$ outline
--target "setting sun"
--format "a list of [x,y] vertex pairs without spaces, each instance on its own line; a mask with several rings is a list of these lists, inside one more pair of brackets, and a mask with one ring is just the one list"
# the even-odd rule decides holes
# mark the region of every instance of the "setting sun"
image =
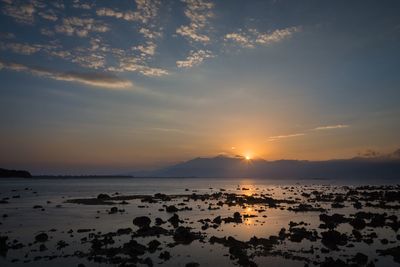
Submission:
[[246,155],[245,158],[247,160],[251,160],[251,157],[248,155]]

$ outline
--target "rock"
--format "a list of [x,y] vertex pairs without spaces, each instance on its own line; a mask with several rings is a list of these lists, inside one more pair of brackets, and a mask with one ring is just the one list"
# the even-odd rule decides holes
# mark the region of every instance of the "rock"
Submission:
[[201,235],[197,233],[194,233],[190,231],[190,228],[185,228],[187,227],[179,226],[175,231],[173,237],[174,241],[181,244],[190,244],[193,240],[201,238]]
[[188,263],[184,266],[187,267],[199,267],[200,265],[200,264],[195,262],[192,262]]
[[400,263],[400,246],[396,246],[398,247],[394,247],[382,250],[377,250],[378,254],[384,256],[388,256],[386,255],[392,256],[394,261],[398,263]]
[[352,260],[354,262],[359,266],[366,265],[368,261],[368,256],[362,253],[357,253]]
[[348,240],[347,236],[344,234],[342,234],[337,231],[333,230],[328,230],[330,231],[323,232],[321,233],[322,237],[322,244],[326,246],[328,248],[332,250],[338,250],[338,245],[341,246],[343,246],[347,244],[347,240]]
[[230,222],[238,223],[242,223],[242,218],[240,217],[242,217],[239,212],[235,212],[233,216],[234,217],[229,217],[221,219],[226,223],[232,223]]
[[36,243],[37,242],[46,242],[48,239],[48,235],[45,233],[41,233],[35,236]]
[[159,256],[159,258],[165,261],[169,260],[171,257],[170,253],[167,251],[163,251],[165,252],[161,252]]
[[318,236],[317,232],[315,230],[314,232],[306,230],[303,226],[302,228],[291,228],[289,229],[290,233],[291,233],[289,237],[290,241],[295,242],[300,242],[304,239],[306,239],[312,241],[316,241]]
[[152,262],[151,258],[148,257],[146,258],[141,262],[144,264],[148,266],[149,267],[153,267],[153,260]]
[[124,235],[129,234],[133,231],[132,230],[131,228],[121,228],[117,230],[117,235]]
[[169,217],[168,222],[170,222],[174,228],[177,228],[179,225],[179,223],[183,223],[184,222],[180,220],[178,215],[176,214],[175,214],[170,218]]
[[297,206],[293,207],[289,207],[288,209],[289,211],[300,212],[311,212],[316,211],[321,212],[325,212],[325,209],[318,207],[314,207],[311,205],[302,203]]
[[222,222],[221,216],[218,216],[216,217],[211,221],[216,224],[221,224]]
[[157,225],[161,225],[165,223],[166,222],[161,219],[162,218],[157,217],[155,220],[155,224]]
[[99,194],[97,197],[98,200],[110,200],[111,198],[109,195],[105,194]]
[[148,249],[150,253],[154,253],[161,244],[158,240],[153,240],[149,242],[148,245]]
[[166,207],[166,211],[169,213],[173,213],[178,211],[180,210],[173,205],[168,206]]
[[132,239],[127,244],[126,242],[123,246],[123,249],[124,253],[129,255],[134,258],[138,257],[137,256],[145,254],[145,253],[147,249],[146,247],[140,244],[136,241]]
[[109,212],[109,214],[114,214],[118,212],[118,208],[116,207],[112,207]]
[[336,213],[332,215],[322,214],[319,215],[320,220],[324,222],[327,228],[331,229],[331,230],[335,228],[340,224],[348,222],[348,219],[345,218],[344,215],[338,214]]
[[366,221],[365,223],[364,219],[360,218],[356,218],[350,221],[350,225],[351,225],[357,230],[361,230],[365,228],[366,226]]
[[57,242],[57,250],[61,250],[63,248],[68,246],[69,244],[68,245],[65,241],[61,240]]
[[138,216],[140,217],[136,217],[133,221],[133,224],[139,227],[140,228],[149,228],[151,221],[151,219],[149,217],[145,216]]
[[84,233],[92,231],[92,229],[77,229],[77,231],[75,232],[80,233]]
[[4,257],[6,256],[8,250],[8,246],[7,243],[8,237],[6,236],[0,236],[0,255]]

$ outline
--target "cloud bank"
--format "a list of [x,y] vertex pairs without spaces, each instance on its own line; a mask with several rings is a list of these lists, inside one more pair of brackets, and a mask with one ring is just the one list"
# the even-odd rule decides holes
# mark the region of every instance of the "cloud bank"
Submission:
[[12,63],[0,61],[0,69],[4,68],[5,69],[20,72],[24,72],[29,73],[36,76],[48,78],[56,80],[63,81],[74,82],[94,87],[98,87],[110,89],[128,89],[133,87],[132,81],[120,78],[112,74],[104,73],[90,73],[68,72],[58,72],[53,70],[36,67],[32,67],[17,63]]

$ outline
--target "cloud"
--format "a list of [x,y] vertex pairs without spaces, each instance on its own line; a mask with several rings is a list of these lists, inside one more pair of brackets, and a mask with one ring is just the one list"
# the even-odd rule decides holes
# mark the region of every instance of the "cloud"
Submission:
[[128,58],[126,57],[121,59],[119,63],[119,67],[109,67],[108,70],[110,71],[114,71],[121,72],[126,71],[137,72],[145,76],[152,77],[158,77],[168,75],[169,73],[167,70],[159,68],[153,67],[148,66],[143,64],[141,59],[139,58],[134,57]]
[[147,42],[146,45],[140,45],[133,47],[133,50],[136,50],[141,52],[143,57],[150,56],[154,56],[157,45],[155,43],[151,42]]
[[253,41],[252,41],[246,36],[240,33],[230,33],[225,35],[225,40],[230,40],[238,44],[243,47],[249,48],[253,48],[254,46]]
[[280,42],[281,41],[288,38],[298,31],[300,31],[300,27],[289,27],[291,28],[279,29],[274,31],[270,33],[259,33],[255,41],[257,43],[265,45],[272,43]]
[[176,62],[177,67],[180,68],[190,68],[197,65],[201,64],[206,58],[211,58],[215,56],[208,50],[202,50],[194,51],[192,50],[189,54],[189,55],[185,60],[177,61]]
[[343,124],[340,124],[336,125],[331,125],[315,127],[315,128],[307,130],[303,133],[299,133],[284,135],[272,136],[268,138],[268,141],[276,141],[282,139],[290,138],[294,137],[305,136],[306,134],[310,134],[311,132],[329,130],[340,129],[349,127],[351,126]]
[[349,125],[339,124],[338,125],[334,125],[322,126],[317,127],[312,130],[314,130],[318,131],[319,130],[327,130],[338,129],[351,127]]
[[145,38],[150,39],[155,39],[159,37],[161,37],[162,34],[159,32],[142,27],[139,31]]
[[64,18],[62,24],[55,26],[55,32],[62,33],[71,36],[75,35],[81,37],[85,37],[91,32],[105,32],[109,31],[109,27],[106,25],[98,21],[91,18],[68,17]]
[[74,0],[74,2],[72,6],[75,8],[80,9],[89,10],[93,7],[89,4],[87,3],[80,3],[79,0]]
[[109,8],[100,8],[96,10],[96,14],[99,16],[113,17],[118,19],[122,19],[128,21],[138,21],[144,24],[148,23],[148,22],[156,17],[159,9],[160,1],[156,0],[136,0],[136,11],[134,12],[129,10],[124,12],[116,10]]
[[197,33],[197,29],[195,27],[189,26],[182,26],[176,30],[176,33],[180,34],[180,35],[188,38],[192,40],[197,42],[201,42],[206,43],[210,41],[210,38],[207,36],[206,35]]
[[4,14],[11,17],[15,19],[16,22],[24,24],[33,24],[34,20],[35,7],[32,3],[28,3],[20,2],[16,3],[16,4],[9,2],[8,4],[4,5],[2,9],[3,13]]
[[214,4],[210,2],[208,2],[201,0],[183,0],[186,4],[186,8],[184,12],[186,17],[190,20],[190,25],[183,25],[179,27],[176,31],[176,33],[186,38],[191,41],[206,43],[210,41],[209,37],[203,33],[206,29],[209,23],[209,19],[213,17],[214,15],[212,11]]
[[239,30],[238,32],[234,32],[226,34],[224,38],[226,42],[231,42],[242,47],[247,48],[254,48],[258,45],[267,45],[279,42],[290,37],[301,29],[300,27],[288,27],[290,28],[278,29],[268,33],[261,33],[254,29],[250,29],[246,31]]
[[276,136],[272,136],[268,138],[268,141],[276,141],[282,139],[292,138],[296,137],[303,136],[306,134],[304,133],[294,133],[296,134],[280,135]]
[[98,87],[112,89],[127,89],[132,88],[133,84],[130,80],[123,79],[116,76],[112,74],[106,73],[90,73],[68,72],[60,72],[48,69],[36,67],[32,67],[17,63],[12,63],[0,61],[0,70],[5,69],[14,71],[21,72],[29,73],[36,76],[48,78],[56,80],[72,82],[78,83],[94,87]]
[[31,44],[21,43],[8,43],[0,42],[0,50],[9,50],[15,53],[25,55],[30,55],[36,53],[41,50],[40,46]]
[[45,11],[38,12],[38,15],[44,19],[52,21],[56,21],[58,20],[58,16],[56,14],[52,9],[49,9]]

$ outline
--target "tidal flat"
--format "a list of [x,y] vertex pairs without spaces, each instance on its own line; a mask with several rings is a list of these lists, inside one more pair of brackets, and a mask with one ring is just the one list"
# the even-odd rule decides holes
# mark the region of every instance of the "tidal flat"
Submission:
[[393,183],[334,182],[321,180],[284,181],[241,179],[119,179],[107,178],[95,180],[87,179],[6,179],[0,180],[0,266],[213,266],[400,266],[400,185]]

